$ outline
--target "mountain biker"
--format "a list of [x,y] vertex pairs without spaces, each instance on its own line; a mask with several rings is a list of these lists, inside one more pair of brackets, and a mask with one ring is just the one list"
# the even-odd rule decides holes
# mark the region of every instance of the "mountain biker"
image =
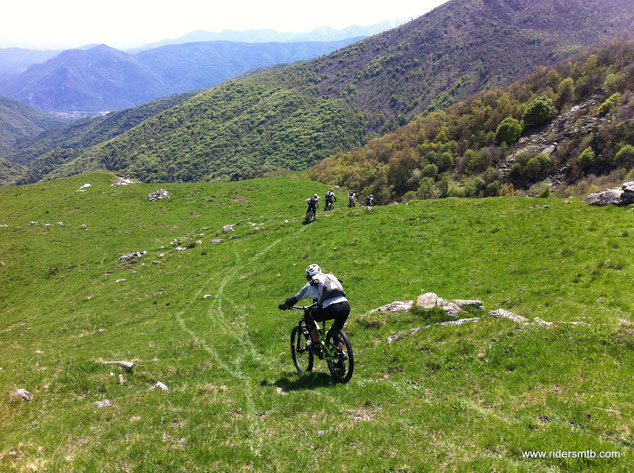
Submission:
[[333,199],[335,203],[337,201],[336,197],[332,188],[326,193],[325,197],[326,201],[325,207],[325,211],[334,209],[333,208]]
[[367,197],[366,202],[366,207],[371,208],[373,208],[372,207],[374,203],[374,199],[372,194],[371,194]]
[[[325,274],[317,264],[311,264],[306,268],[305,275],[308,282],[295,296],[286,299],[286,301],[277,307],[281,310],[287,310],[301,300],[309,297],[317,301],[319,306],[309,311],[307,317],[307,325],[310,335],[309,349],[318,356],[322,356],[318,332],[314,321],[321,322],[335,319],[331,329],[333,334],[342,329],[350,313],[350,305],[340,281],[332,274]],[[338,339],[338,344],[341,350],[345,350],[343,342]]]
[[354,192],[350,192],[348,197],[349,201],[348,207],[355,207],[355,202],[354,200],[356,196],[355,192],[353,191]]
[[313,213],[313,219],[316,219],[316,210],[319,206],[319,195],[315,194],[310,198],[308,202],[308,207],[306,215],[308,216],[309,213],[312,209]]

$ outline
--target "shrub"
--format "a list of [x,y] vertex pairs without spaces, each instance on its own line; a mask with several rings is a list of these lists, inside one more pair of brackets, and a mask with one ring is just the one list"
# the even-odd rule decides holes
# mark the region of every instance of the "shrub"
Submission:
[[420,181],[420,183],[416,194],[418,198],[424,200],[433,198],[435,194],[434,181],[431,177],[423,177]]
[[525,110],[523,117],[525,124],[529,126],[537,126],[548,122],[556,116],[557,111],[550,98],[542,96],[532,101]]
[[503,185],[499,195],[502,196],[513,196],[515,195],[515,191],[514,187],[512,183],[508,183]]
[[403,197],[403,201],[405,202],[409,202],[415,199],[416,197],[416,193],[413,191],[408,191]]
[[619,102],[621,98],[621,94],[617,92],[612,95],[607,99],[603,102],[598,111],[601,116],[607,115],[615,106]]
[[615,158],[615,164],[620,167],[627,169],[634,168],[634,146],[630,145],[625,145],[616,153]]
[[577,162],[581,170],[585,173],[591,168],[595,158],[595,154],[591,147],[587,147],[581,154],[577,159]]
[[487,185],[484,191],[485,198],[486,197],[496,197],[500,195],[500,189],[501,185],[499,181],[495,180]]
[[537,178],[545,172],[549,167],[551,163],[549,156],[544,153],[540,153],[528,160],[524,169],[523,168],[523,173],[529,180],[533,180]]
[[521,135],[523,127],[521,123],[517,120],[511,117],[507,117],[501,122],[497,128],[495,136],[496,142],[500,143],[505,142],[508,144],[513,143],[518,140]]

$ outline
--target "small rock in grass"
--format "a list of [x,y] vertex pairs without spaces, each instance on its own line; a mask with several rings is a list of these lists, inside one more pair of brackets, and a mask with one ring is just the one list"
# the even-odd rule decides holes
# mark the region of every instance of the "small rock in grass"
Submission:
[[226,232],[231,232],[235,231],[233,227],[236,225],[234,224],[229,224],[224,226],[223,227],[223,231]]
[[157,382],[157,383],[148,389],[152,390],[159,389],[163,391],[167,391],[169,390],[167,386],[163,383],[161,382]]
[[40,222],[32,221],[28,224],[32,226],[38,225],[42,225],[41,224]]
[[95,404],[100,408],[109,407],[113,405],[114,401],[106,399],[102,401],[96,401]]
[[284,391],[283,391],[281,387],[278,387],[276,391],[277,393],[278,394],[282,396],[288,396],[288,393]]
[[118,279],[114,281],[116,282],[114,283],[117,283],[122,282],[127,280],[125,279]]
[[134,364],[133,362],[125,361],[105,361],[107,362],[103,362],[103,364],[110,365],[116,365],[121,367],[128,371],[132,370],[133,366],[134,368]]
[[205,294],[203,297],[203,299],[206,299],[212,297],[212,295],[210,294]]
[[224,240],[222,239],[212,239],[211,242],[212,244],[216,244],[224,242]]
[[23,401],[28,402],[32,400],[33,399],[33,395],[25,389],[22,388],[14,390],[11,394],[11,398],[16,399],[20,399]]
[[549,322],[542,319],[538,317],[536,317],[533,319],[536,323],[544,325],[549,325],[547,326],[553,325],[553,322]]
[[177,247],[176,246],[175,251],[184,251],[187,249],[183,247]]
[[515,322],[522,323],[528,322],[526,318],[522,316],[500,308],[496,310],[489,312],[489,316],[490,315],[497,318],[502,317],[507,318]]

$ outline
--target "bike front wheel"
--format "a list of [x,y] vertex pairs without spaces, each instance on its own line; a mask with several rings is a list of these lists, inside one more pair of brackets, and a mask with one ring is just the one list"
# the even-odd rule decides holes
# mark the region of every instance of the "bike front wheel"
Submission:
[[[333,378],[337,381],[342,383],[346,383],[352,378],[354,367],[354,357],[351,344],[346,334],[341,330],[334,333],[329,332],[326,339],[326,345],[337,354],[335,358],[326,362]],[[343,351],[339,345],[340,340],[343,344],[344,348]]]
[[295,326],[292,331],[290,341],[292,358],[295,366],[298,372],[309,372],[312,370],[314,359],[313,353],[308,350],[306,337],[302,332],[299,326]]

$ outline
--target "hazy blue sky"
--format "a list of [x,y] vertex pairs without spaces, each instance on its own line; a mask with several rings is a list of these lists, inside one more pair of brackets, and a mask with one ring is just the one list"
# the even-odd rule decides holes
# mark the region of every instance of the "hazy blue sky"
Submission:
[[0,47],[16,46],[41,48],[45,47],[54,48],[78,46],[91,43],[105,43],[115,47],[129,47],[184,35],[193,30],[220,31],[226,29],[240,30],[266,28],[287,32],[306,32],[324,25],[340,29],[354,24],[364,26],[390,19],[409,19],[422,15],[447,0],[396,0],[392,1],[324,0],[305,2],[294,0],[230,0],[221,2],[210,0],[102,0],[98,2],[91,0],[7,0],[2,7],[0,17]]

